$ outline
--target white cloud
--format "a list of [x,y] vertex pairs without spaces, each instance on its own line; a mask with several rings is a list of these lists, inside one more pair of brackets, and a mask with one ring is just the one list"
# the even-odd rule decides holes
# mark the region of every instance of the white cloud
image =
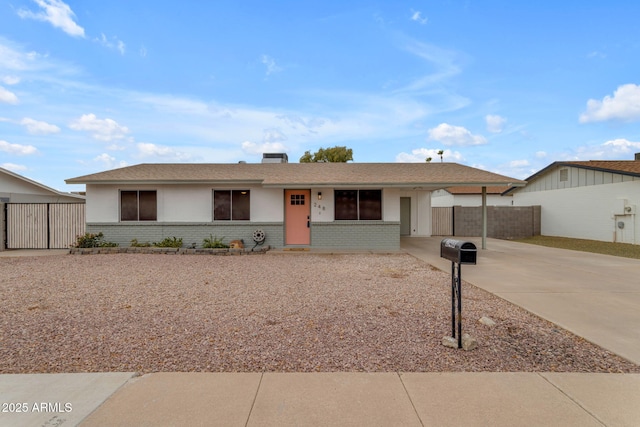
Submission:
[[633,159],[633,153],[640,151],[640,142],[634,142],[624,139],[616,139],[607,141],[599,145],[593,145],[581,146],[570,152],[562,153],[558,157],[563,160],[629,160]]
[[616,120],[628,122],[640,120],[640,86],[633,84],[627,84],[619,86],[612,97],[608,95],[604,97],[602,101],[591,99],[587,103],[587,110],[579,118],[580,123],[584,123],[601,121]]
[[463,127],[450,125],[446,123],[442,123],[436,127],[429,130],[428,132],[430,140],[438,141],[445,145],[449,146],[453,145],[462,146],[480,145],[488,143],[483,136],[477,135],[473,135],[470,131]]
[[93,39],[98,42],[104,46],[110,49],[117,49],[121,55],[124,55],[126,50],[126,46],[124,42],[118,39],[117,37],[113,36],[109,38],[103,33],[101,33],[101,37]]
[[273,58],[267,55],[263,55],[262,54],[261,61],[266,67],[266,75],[268,76],[274,73],[280,72],[284,69],[278,66]]
[[535,153],[536,158],[542,159],[547,157],[548,154],[544,151],[539,151]]
[[485,119],[487,126],[487,131],[494,133],[501,133],[507,120],[505,118],[498,115],[486,115]]
[[27,128],[28,133],[33,134],[38,134],[42,135],[56,133],[60,132],[60,128],[58,126],[47,123],[42,121],[38,121],[30,118],[23,118],[20,123]]
[[37,153],[38,151],[35,146],[28,145],[12,144],[4,140],[0,140],[0,150],[10,154],[21,155],[29,155]]
[[259,155],[263,153],[286,152],[287,148],[283,144],[279,142],[265,142],[261,144],[257,144],[249,141],[242,142],[241,148],[244,153],[248,155]]
[[625,139],[614,139],[616,140],[611,140],[604,143],[602,147],[608,148],[617,154],[622,154],[633,153],[640,149],[640,142],[632,142]]
[[18,104],[18,98],[14,93],[9,91],[3,87],[1,85],[0,88],[0,102],[16,105],[14,104]]
[[428,22],[428,18],[427,17],[423,17],[421,12],[412,10],[412,15],[410,19],[413,21],[418,23],[422,25],[426,24]]
[[92,137],[98,140],[105,141],[110,141],[124,138],[129,131],[128,128],[120,125],[115,121],[111,119],[99,119],[93,114],[85,114],[80,117],[69,124],[69,128],[79,131],[87,131],[92,133]]
[[17,84],[22,80],[18,77],[16,76],[6,75],[8,76],[3,76],[1,80],[4,83],[8,85],[13,85]]
[[[435,149],[419,148],[413,150],[409,153],[401,152],[396,157],[396,162],[405,163],[417,163],[426,162],[426,159],[430,157],[432,158],[431,162],[440,162],[440,156],[438,153],[441,149]],[[455,162],[459,162],[463,161],[463,157],[461,153],[448,150],[443,150],[442,159],[444,161]]]
[[84,29],[74,21],[75,15],[69,6],[60,0],[33,0],[42,10],[38,12],[33,12],[29,10],[21,9],[17,12],[20,17],[38,20],[48,22],[57,28],[59,28],[69,35],[77,37],[84,37]]
[[118,161],[113,157],[105,153],[104,153],[97,156],[93,159],[95,162],[99,162],[103,164],[106,169],[111,169],[128,166],[127,162],[123,161]]
[[3,169],[9,170],[15,172],[19,172],[27,170],[27,166],[10,163],[2,163],[4,164],[0,164],[0,167],[5,168]]
[[151,143],[137,143],[138,153],[138,157],[157,157],[162,158],[166,160],[172,160],[181,161],[188,160],[191,156],[186,153],[177,151],[170,147],[158,145]]

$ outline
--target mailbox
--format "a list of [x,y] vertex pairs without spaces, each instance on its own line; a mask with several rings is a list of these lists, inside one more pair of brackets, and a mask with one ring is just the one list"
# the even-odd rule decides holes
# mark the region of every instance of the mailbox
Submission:
[[453,262],[460,264],[476,264],[477,249],[475,245],[471,242],[458,240],[449,238],[446,238],[441,241],[440,256]]

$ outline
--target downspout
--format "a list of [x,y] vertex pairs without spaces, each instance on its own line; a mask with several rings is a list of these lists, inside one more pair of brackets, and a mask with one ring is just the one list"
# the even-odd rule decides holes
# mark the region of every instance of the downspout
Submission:
[[482,249],[486,249],[487,227],[487,203],[486,205],[487,189],[485,185],[482,188]]

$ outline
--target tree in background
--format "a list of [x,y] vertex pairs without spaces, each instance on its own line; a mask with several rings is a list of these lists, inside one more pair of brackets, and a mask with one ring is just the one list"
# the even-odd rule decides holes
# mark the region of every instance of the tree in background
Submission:
[[336,146],[331,148],[321,148],[316,152],[312,154],[307,150],[298,162],[302,163],[323,162],[344,162],[353,161],[353,150],[344,146]]

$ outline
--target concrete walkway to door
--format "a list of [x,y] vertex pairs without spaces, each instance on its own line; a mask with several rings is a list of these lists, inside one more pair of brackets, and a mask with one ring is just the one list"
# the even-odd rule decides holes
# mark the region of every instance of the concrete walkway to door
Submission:
[[[462,280],[484,289],[572,332],[635,363],[640,365],[640,260],[552,248],[495,239],[487,239],[487,250],[481,250],[481,238],[455,238],[474,242],[478,248],[477,265],[463,265],[462,270]],[[401,239],[401,248],[413,256],[447,272],[451,272],[451,262],[439,257],[441,237],[407,237]]]

